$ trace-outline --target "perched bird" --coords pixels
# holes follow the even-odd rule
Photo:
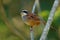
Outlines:
[[[40,19],[35,13],[31,13],[27,11],[29,10],[22,10],[21,15],[23,22],[28,25],[32,27],[31,28],[35,26],[37,26],[41,24],[42,22],[45,26],[46,22],[40,17]],[[52,29],[56,31],[56,29],[55,28],[51,26],[51,30]]]
[[[28,25],[32,27],[40,24],[41,22],[40,23],[40,18],[35,14],[34,13],[30,13],[26,10],[22,10],[21,15],[23,22]]]

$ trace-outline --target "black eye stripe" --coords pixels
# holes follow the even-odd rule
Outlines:
[[[28,13],[27,11],[23,11],[23,12]]]

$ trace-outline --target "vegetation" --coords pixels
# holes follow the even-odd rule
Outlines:
[[[4,0],[2,1],[2,0],[0,0],[0,40],[30,40],[30,30],[29,29],[31,28],[27,25],[24,24],[23,21],[21,20],[20,13],[22,9],[26,9],[29,10],[31,13],[32,7],[34,2],[34,0],[27,0],[25,1],[25,0]],[[50,29],[50,30],[47,37],[47,40],[60,40],[60,4],[57,9],[55,13],[54,19],[52,25],[58,31],[54,31],[53,29]],[[42,16],[44,20],[47,21],[47,19],[49,15],[49,12],[50,12],[52,5],[53,4],[54,0],[51,1],[51,0],[40,0],[41,12],[40,13],[38,13],[39,16]],[[34,27],[33,31],[34,30],[34,35],[36,35],[34,36],[35,40],[38,40],[39,39],[44,27],[41,27],[41,26],[40,27]],[[3,8],[3,15],[1,11],[2,11]],[[12,30],[14,30],[13,32]],[[15,28],[13,29],[13,28]],[[18,30],[16,31],[16,30]],[[3,16],[4,15],[4,16]],[[8,21],[7,20],[8,20]],[[17,34],[18,34],[18,35]]]

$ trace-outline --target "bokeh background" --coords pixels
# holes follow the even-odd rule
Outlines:
[[[28,25],[24,24],[21,18],[20,14],[21,10],[26,9],[30,11],[31,13],[33,5],[35,0],[0,0],[0,40],[30,40],[30,27]],[[52,29],[50,29],[48,35],[47,34],[47,39],[45,40],[60,40],[60,2],[57,8],[54,16],[54,21],[53,19],[52,25],[56,30],[56,31]],[[42,0],[38,1],[40,2],[40,13],[38,13],[38,16],[40,16],[46,21],[47,21],[49,14],[55,0]],[[34,32],[34,36],[35,40],[39,40],[40,37],[42,33],[44,27],[42,26],[38,26],[40,27],[35,27],[33,28]],[[36,12],[36,14],[37,14],[37,13]]]

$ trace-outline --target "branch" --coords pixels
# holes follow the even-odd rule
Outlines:
[[[48,20],[44,29],[41,37],[40,40],[45,40],[47,36],[48,32],[50,28],[51,23],[52,23],[55,12],[59,2],[59,0],[55,0],[52,8],[50,12],[50,14]]]
[[[39,12],[40,5],[39,4],[39,0],[35,0],[32,10],[32,13],[34,13],[36,6],[38,9]]]
[[[34,36],[33,29],[34,28],[30,27],[30,32],[31,40],[34,40]]]
[[[36,6],[37,6],[37,8],[39,8],[39,0],[35,0],[34,4],[32,9],[32,13],[34,13]],[[33,28],[30,28],[30,36],[31,36],[31,40],[34,40],[34,33],[33,33]],[[38,10],[40,10],[38,9]]]

